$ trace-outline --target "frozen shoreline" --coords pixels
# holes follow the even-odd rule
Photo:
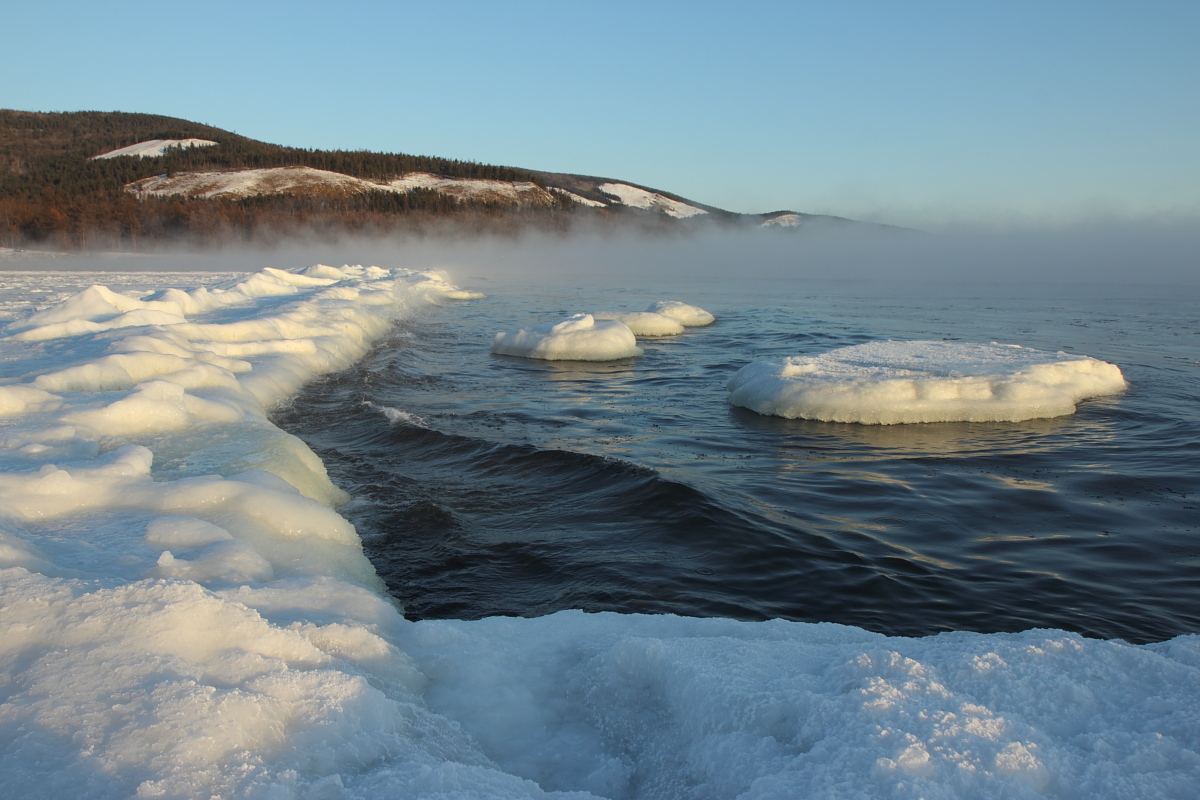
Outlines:
[[[265,412],[315,377],[351,365],[399,317],[426,303],[467,296],[434,273],[319,267],[298,274],[269,270],[216,289],[135,298],[96,289],[11,325],[0,345],[5,370],[0,392],[0,649],[0,761],[7,783],[29,797],[357,796],[542,797],[548,792],[585,792],[608,797],[1129,797],[1189,797],[1200,777],[1200,636],[1140,647],[1054,631],[891,638],[844,626],[563,612],[540,618],[407,623],[382,592],[352,527],[330,508],[344,499],[307,446],[269,424]]]

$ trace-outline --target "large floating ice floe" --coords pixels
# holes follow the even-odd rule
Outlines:
[[[617,320],[630,329],[635,336],[652,337],[674,336],[683,333],[684,327],[679,321],[666,315],[652,312],[594,312],[593,316],[598,320]]]
[[[527,329],[500,332],[495,335],[491,353],[545,360],[608,361],[640,356],[643,351],[637,345],[633,331],[617,320],[597,320],[592,314],[577,314],[559,321],[541,324]]]
[[[1193,798],[1200,779],[1200,636],[1140,647],[1053,631],[894,638],[839,625],[562,612],[544,618],[408,622],[384,593],[353,529],[332,507],[345,499],[305,444],[275,428],[264,413],[315,376],[349,365],[400,316],[456,293],[440,275],[357,267],[319,267],[300,273],[269,271],[224,286],[135,297],[96,288],[16,322],[0,342],[0,754],[4,796],[27,798],[597,798]],[[136,312],[168,314],[133,323]]]
[[[924,341],[883,341],[836,349],[823,354],[755,362],[744,367],[728,381],[731,403],[766,415],[840,422],[884,424],[960,421],[1018,421],[1071,414],[1082,399],[1118,393],[1127,387],[1119,367],[1093,358],[1060,352],[1052,353],[1011,345]]]
[[[646,311],[659,314],[673,318],[685,327],[700,327],[712,324],[715,320],[714,315],[703,309],[675,300],[654,302]]]

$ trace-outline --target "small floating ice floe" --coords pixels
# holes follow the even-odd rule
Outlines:
[[[966,421],[1017,421],[1073,414],[1077,402],[1088,398],[1119,393],[1127,387],[1119,367],[1093,358],[1061,352],[1053,353],[1011,345],[924,341],[883,341],[836,349],[823,354],[754,362],[741,369],[728,382],[731,403],[766,415],[827,421],[872,424]]]
[[[677,320],[666,315],[648,311],[642,312],[596,312],[592,315],[598,320],[616,320],[627,326],[636,336],[645,337],[658,337],[679,335],[684,331],[684,325]]]
[[[660,314],[670,317],[686,327],[698,327],[710,325],[715,321],[715,317],[705,310],[679,301],[670,300],[656,302],[647,309],[648,312]]]
[[[547,323],[530,328],[497,333],[491,349],[491,353],[546,360],[604,361],[640,356],[643,351],[637,346],[634,334],[627,326],[616,320],[596,320],[592,314],[577,314],[557,322]]]

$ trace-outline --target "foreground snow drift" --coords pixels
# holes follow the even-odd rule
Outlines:
[[[264,412],[314,376],[350,364],[400,315],[458,292],[437,274],[321,266],[298,273],[267,270],[236,284],[134,297],[95,287],[11,325],[0,343],[0,771],[6,797],[493,798],[858,798],[1192,798],[1200,778],[1200,636],[1140,647],[1049,631],[988,635],[953,633],[922,639],[890,638],[843,626],[564,612],[541,618],[408,623],[383,594],[352,527],[330,507],[344,499],[307,446],[272,426]]]
[[[590,314],[577,314],[557,322],[546,323],[529,328],[497,333],[490,351],[497,354],[547,360],[604,361],[640,356],[643,351],[636,344],[634,333],[621,322],[614,320],[597,320]]]
[[[1118,367],[1086,356],[1032,350],[1013,345],[989,345],[931,341],[896,342],[886,341],[836,349],[817,356],[797,356],[778,361],[752,362],[729,380],[730,403],[768,415],[829,421],[881,424],[957,421],[1018,421],[1071,414],[1082,399],[1119,393],[1127,386]]]

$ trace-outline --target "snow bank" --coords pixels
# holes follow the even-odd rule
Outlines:
[[[596,320],[617,320],[630,329],[635,336],[656,337],[680,335],[685,327],[674,318],[662,314],[651,312],[596,312],[592,314]]]
[[[950,633],[921,639],[891,638],[844,626],[563,612],[540,618],[408,623],[382,592],[353,528],[330,507],[343,499],[307,446],[272,426],[264,411],[314,375],[350,364],[397,316],[455,291],[441,275],[356,267],[316,267],[300,273],[266,271],[229,285],[135,297],[91,289],[11,325],[0,346],[6,416],[0,419],[0,768],[6,796],[29,798],[592,798],[1193,798],[1200,779],[1200,636],[1141,647],[1050,631],[989,635]],[[72,321],[105,324],[136,311],[167,313],[178,320],[70,333]],[[407,421],[402,411],[381,408],[380,424]]]
[[[651,313],[655,313],[670,317],[686,327],[700,327],[709,325],[715,322],[715,317],[710,313],[700,308],[678,301],[670,300],[656,302],[646,310]]]
[[[640,356],[643,352],[636,344],[634,332],[617,320],[596,320],[592,314],[577,314],[557,322],[546,323],[529,328],[497,333],[491,348],[492,353],[538,359],[549,360],[606,361]]]
[[[187,149],[193,147],[204,147],[218,145],[216,141],[194,138],[185,139],[154,139],[127,146],[92,157],[93,160],[113,158],[123,156],[143,158],[163,156],[169,149]]]
[[[816,356],[797,356],[778,361],[756,361],[739,370],[729,381],[730,403],[768,415],[829,421],[880,424],[957,421],[1014,421],[1071,414],[1082,399],[1119,393],[1127,386],[1118,367],[1086,356],[1038,351],[1013,345],[920,341],[904,342],[886,341],[841,348]]]

